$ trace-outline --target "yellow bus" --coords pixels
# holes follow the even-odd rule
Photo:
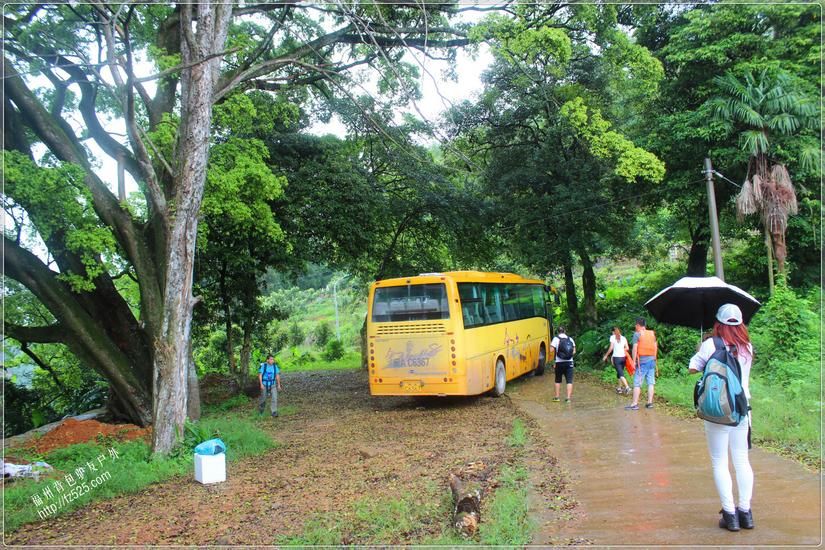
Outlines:
[[[369,292],[367,330],[367,358],[371,395],[478,395],[489,391],[497,397],[505,393],[506,382],[530,371],[542,374],[551,351],[551,323],[547,313],[545,285],[542,281],[528,279],[509,273],[493,273],[469,271],[457,271],[383,280],[372,283]]]

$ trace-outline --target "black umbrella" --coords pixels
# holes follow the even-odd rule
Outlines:
[[[702,329],[713,326],[716,313],[720,306],[729,303],[737,305],[743,313],[743,321],[747,324],[762,304],[746,292],[735,286],[728,284],[716,277],[685,277],[666,288],[645,303],[645,306],[655,319],[661,322]]]

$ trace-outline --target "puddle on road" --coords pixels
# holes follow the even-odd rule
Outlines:
[[[587,539],[598,545],[780,545],[816,545],[821,542],[820,525],[822,506],[819,476],[792,461],[754,448],[750,456],[755,478],[753,508],[756,530],[731,533],[717,527],[720,505],[712,478],[702,422],[675,418],[657,410],[624,411],[631,398],[612,393],[610,389],[585,381],[575,383],[572,403],[552,403],[553,379],[546,376],[528,378],[508,386],[508,394],[517,408],[536,420],[552,445],[551,451],[570,475],[573,493],[579,504],[577,519],[547,526],[539,517],[540,529],[533,544],[543,544],[560,540]]]

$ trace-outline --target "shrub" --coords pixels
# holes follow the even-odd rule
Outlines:
[[[326,346],[330,339],[332,332],[330,325],[326,322],[322,322],[316,326],[314,333],[315,341],[317,347],[322,348]]]
[[[344,353],[344,348],[343,344],[340,340],[334,339],[328,342],[323,353],[323,358],[328,361],[334,361],[343,357]]]
[[[288,341],[289,345],[294,346],[300,346],[304,341],[305,335],[303,330],[297,322],[293,321],[290,325],[288,331]]]

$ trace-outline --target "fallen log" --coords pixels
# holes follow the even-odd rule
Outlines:
[[[454,474],[450,474],[450,485],[455,505],[454,509],[453,524],[456,529],[465,537],[473,537],[477,531],[480,521],[480,510],[481,488],[479,484],[474,482],[463,482],[459,477]]]

